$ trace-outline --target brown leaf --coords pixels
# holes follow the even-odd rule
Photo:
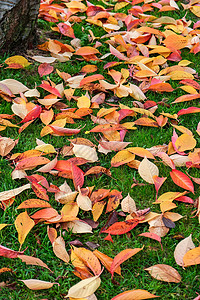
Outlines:
[[[168,265],[164,264],[159,264],[155,265],[145,269],[145,270],[149,272],[152,277],[158,280],[164,281],[167,282],[173,282],[178,283],[181,281],[181,277],[177,270],[176,270],[172,267]]]
[[[46,268],[53,273],[49,268],[43,261],[38,258],[30,256],[24,255],[18,255],[18,259],[19,258],[28,265],[33,265],[40,266]]]
[[[62,260],[67,263],[69,262],[69,256],[67,252],[65,247],[65,243],[64,239],[60,236],[59,237],[55,239],[56,240],[52,243],[53,249],[53,250],[56,256]]]
[[[192,235],[190,234],[189,236],[178,243],[175,249],[174,253],[174,257],[176,261],[177,264],[183,267],[184,265],[183,258],[184,258],[186,253],[190,250],[194,248],[195,248],[195,246],[192,240]]]

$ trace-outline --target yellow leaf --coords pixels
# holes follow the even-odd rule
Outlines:
[[[99,276],[93,276],[95,277],[88,278],[81,281],[75,285],[70,288],[68,292],[67,297],[79,298],[81,297],[85,298],[93,294],[97,289],[100,286],[101,282],[101,278],[100,280]]]
[[[183,71],[180,71],[176,70],[178,71],[173,71],[167,74],[170,76],[171,80],[177,80],[190,79],[194,79],[194,76],[191,74],[187,72]]]
[[[190,94],[198,94],[197,90],[193,87],[188,85],[186,85],[179,87],[179,88]]]
[[[124,2],[118,2],[117,4],[116,2],[115,8],[114,6],[115,11],[119,10],[123,8],[129,4],[130,3]]]
[[[134,160],[135,158],[135,154],[133,154],[126,150],[122,150],[120,151],[112,158],[111,162],[111,166],[113,167],[117,167],[119,166],[127,163]]]
[[[176,125],[172,124],[173,127],[181,132],[191,136],[193,136],[192,132],[187,128],[181,125]]]
[[[190,8],[190,9],[192,12],[193,13],[198,17],[200,17],[200,6],[197,6],[195,5]]]
[[[28,66],[32,63],[29,63],[27,59],[22,56],[16,55],[11,57],[10,57],[5,60],[5,63],[9,65],[12,64],[19,64],[23,66],[24,67]]]
[[[177,138],[176,142],[175,143],[176,148],[177,146],[178,151],[182,152],[187,150],[191,150],[191,149],[195,148],[196,144],[196,140],[193,138],[194,137],[185,133],[183,134]]]
[[[187,60],[181,60],[178,64],[179,66],[183,66],[183,67],[188,65],[192,63],[191,61]]]
[[[96,222],[99,218],[101,215],[106,204],[104,201],[101,201],[97,202],[93,205],[92,210],[93,220]]]
[[[56,151],[54,147],[50,144],[41,144],[43,145],[39,145],[35,147],[35,150],[39,150],[40,151],[48,154],[51,153],[56,153]]]
[[[77,104],[78,108],[89,108],[91,103],[90,104],[90,99],[89,98],[85,96],[82,96],[78,98],[78,100]]]
[[[30,230],[34,227],[35,223],[28,215],[26,211],[24,212],[19,214],[16,219],[14,223],[17,231],[18,233],[18,238],[19,242],[21,245],[23,244],[26,237]]]
[[[167,201],[171,201],[171,202],[175,199],[186,194],[186,192],[181,193],[179,192],[167,192],[163,194],[156,200],[155,204],[156,203],[161,203]]]
[[[8,225],[10,224],[0,224],[0,230],[1,230]]]

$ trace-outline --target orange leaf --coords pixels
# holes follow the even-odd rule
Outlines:
[[[200,94],[186,94],[188,95],[184,95],[179,97],[173,102],[171,103],[178,103],[188,101],[194,100],[200,98]]]
[[[113,260],[112,258],[101,252],[97,250],[96,250],[94,251],[93,252],[93,253],[101,262],[110,273],[111,271],[111,267]],[[121,275],[121,269],[119,265],[115,270],[114,272],[120,275]]]
[[[86,47],[82,47],[78,49],[75,53],[77,55],[85,56],[89,55],[98,54],[99,52],[97,49],[89,46],[84,46]]]
[[[15,169],[18,170],[30,170],[36,167],[36,166],[46,164],[50,162],[50,160],[45,157],[30,157],[26,158],[22,160],[20,160],[17,164]]]
[[[181,49],[186,47],[189,43],[188,39],[186,39],[188,38],[180,35],[174,34],[170,34],[172,35],[168,35],[166,39],[164,40],[164,44],[165,44],[167,48],[171,49],[172,51]]]
[[[55,217],[59,214],[58,213],[55,209],[51,208],[44,208],[46,209],[42,209],[38,211],[31,216],[31,218],[36,219],[42,219],[47,220]]]
[[[184,267],[188,267],[188,266],[200,264],[200,247],[197,247],[193,249],[188,251],[184,256],[183,259]]]
[[[80,87],[89,83],[99,80],[104,79],[104,76],[100,74],[94,74],[96,75],[92,75],[85,78],[81,80],[80,85]]]
[[[126,249],[117,254],[114,259],[111,266],[111,273],[113,278],[114,272],[115,271],[117,267],[119,267],[121,263],[122,263],[137,253],[143,249],[143,246],[142,248],[128,249]]]
[[[158,127],[157,121],[156,123],[154,120],[153,120],[149,118],[143,117],[140,118],[135,121],[134,122],[135,125],[147,126],[154,127]]]
[[[35,208],[49,207],[50,209],[51,205],[47,202],[39,199],[29,199],[24,201],[16,208],[19,209]]]
[[[86,65],[83,67],[82,68],[80,71],[80,72],[85,73],[92,73],[97,71],[98,69],[96,65]]]
[[[152,294],[145,290],[138,289],[136,290],[132,290],[126,291],[122,293],[119,294],[110,300],[138,300],[154,298],[158,297],[160,297],[153,294]]]
[[[89,250],[81,247],[82,248],[78,248],[74,247],[74,252],[78,257],[85,265],[86,266],[96,275],[99,275],[101,272],[101,265],[97,257]]]

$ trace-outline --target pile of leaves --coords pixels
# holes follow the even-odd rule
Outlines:
[[[31,230],[45,225],[55,256],[65,264],[70,264],[74,275],[81,280],[71,287],[63,297],[71,299],[97,299],[94,293],[99,287],[104,273],[109,272],[115,285],[114,276],[121,275],[121,264],[141,251],[146,252],[145,247],[124,249],[112,258],[96,249],[99,244],[87,242],[86,247],[78,240],[65,241],[63,233],[68,232],[78,236],[97,231],[104,236],[105,244],[114,243],[112,237],[127,234],[127,239],[136,226],[142,229],[140,236],[156,240],[163,250],[161,241],[183,216],[174,211],[180,202],[185,203],[190,211],[193,206],[193,216],[200,219],[200,202],[198,195],[200,179],[192,176],[192,170],[200,168],[200,149],[197,144],[200,133],[200,121],[196,128],[189,129],[183,125],[182,116],[187,115],[197,118],[200,108],[198,103],[200,86],[196,70],[190,66],[192,62],[182,58],[182,50],[197,56],[200,51],[200,21],[193,22],[186,18],[175,19],[166,15],[157,18],[153,13],[155,9],[164,12],[183,10],[190,11],[200,18],[200,6],[198,1],[192,1],[187,4],[174,2],[174,0],[157,2],[140,0],[113,2],[65,1],[41,0],[39,19],[50,22],[53,33],[57,35],[59,39],[49,39],[42,44],[38,45],[39,55],[22,56],[18,55],[11,56],[4,61],[3,68],[16,70],[29,68],[31,64],[37,66],[37,70],[42,82],[34,88],[27,87],[23,82],[9,78],[0,81],[0,94],[3,106],[6,102],[11,106],[12,114],[0,114],[0,129],[4,134],[8,127],[18,131],[19,139],[14,140],[8,136],[0,136],[0,154],[3,160],[8,160],[13,170],[11,175],[13,180],[24,183],[13,189],[0,192],[0,208],[5,213],[14,207],[18,211],[14,223],[20,246],[19,252],[5,246],[0,244],[0,255],[10,259],[20,259],[28,265],[36,265],[54,272],[39,257],[26,255],[21,249]],[[143,201],[143,207],[138,208],[133,198],[122,191],[104,186],[96,189],[94,185],[88,187],[89,178],[108,177],[108,182],[113,179],[113,169],[125,166],[139,175],[140,181],[134,179],[130,183],[129,190],[148,184],[155,187],[155,198],[150,209]],[[184,268],[200,264],[200,246],[195,246],[190,235],[182,240],[175,246],[174,257],[176,264]],[[130,131],[140,130],[141,127],[153,128],[152,135],[157,135],[159,130],[168,130],[173,127],[171,139],[148,148],[134,140],[128,140],[127,136]],[[167,282],[181,283],[181,276],[177,270],[168,264],[160,263],[144,268],[155,279]],[[18,153],[18,144],[21,136],[26,135],[32,123],[37,129],[36,147],[22,152]],[[126,290],[117,295],[113,295],[112,300],[155,298],[159,296],[144,289]],[[31,290],[48,289],[59,283],[29,278],[21,281]],[[54,66],[58,63],[64,63],[78,61],[83,65],[78,74],[65,73]],[[88,46],[81,46],[81,36],[76,36],[73,27],[82,22],[89,25]],[[173,93],[178,90],[185,92],[170,103],[165,98],[160,101],[151,100],[151,94]],[[161,194],[158,190],[170,180],[178,191],[168,191]],[[59,147],[43,140],[49,135],[57,139],[62,143]],[[184,102],[184,108],[176,107],[176,113],[170,114],[164,109]],[[16,206],[16,200],[25,190],[27,199]],[[0,274],[13,271],[7,265],[1,266]],[[105,167],[104,157],[111,155],[110,168]],[[4,231],[12,224],[2,223],[0,229]],[[101,36],[95,36],[93,30],[100,27]],[[168,170],[165,177],[159,175],[164,167]],[[104,224],[99,230],[99,222],[102,217]],[[147,230],[143,232],[143,223],[148,224]],[[49,78],[52,74],[56,76],[56,80]],[[62,178],[62,185],[55,183]],[[7,282],[2,282],[1,286],[6,286]],[[38,124],[43,126],[39,132]]]

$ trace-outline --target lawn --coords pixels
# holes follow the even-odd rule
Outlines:
[[[33,56],[51,56],[50,52],[39,50],[36,46],[29,52],[7,53],[0,57],[1,70],[0,81],[7,79],[14,79],[31,89],[37,88],[41,96],[26,98],[29,102],[42,108],[43,112],[52,109],[55,117],[64,108],[77,109],[77,100],[88,91],[90,99],[100,92],[101,82],[95,80],[96,86],[92,84],[75,87],[73,96],[69,101],[66,96],[70,83],[63,79],[59,72],[73,76],[81,75],[81,69],[87,65],[97,66],[96,72],[84,74],[86,78],[94,74],[102,74],[106,82],[115,83],[109,73],[113,70],[118,71],[116,77],[129,70],[128,77],[122,83],[126,88],[130,84],[140,86],[146,97],[143,101],[129,93],[120,96],[117,88],[102,90],[106,100],[102,104],[89,106],[93,111],[80,119],[72,118],[73,123],[67,121],[66,128],[82,128],[78,135],[63,136],[59,133],[40,136],[45,124],[37,116],[29,126],[19,133],[22,118],[16,115],[10,122],[19,126],[2,128],[1,136],[19,141],[8,155],[0,157],[0,192],[15,189],[28,183],[27,178],[12,179],[12,173],[17,164],[17,153],[33,150],[37,146],[36,139],[39,139],[55,148],[56,153],[41,153],[51,161],[55,158],[66,161],[74,156],[63,155],[63,146],[70,146],[70,140],[77,138],[84,138],[95,144],[98,160],[92,163],[88,161],[78,166],[84,173],[92,167],[100,166],[110,170],[111,176],[101,173],[85,176],[82,188],[93,187],[93,191],[100,189],[116,190],[122,193],[122,200],[129,194],[135,202],[138,211],[150,208],[151,212],[161,213],[160,205],[152,203],[156,201],[155,185],[149,183],[139,175],[138,165],[143,159],[145,155],[136,155],[135,163],[136,167],[131,167],[126,163],[120,162],[118,167],[111,166],[111,161],[118,152],[112,151],[107,154],[98,151],[100,136],[115,141],[112,134],[118,135],[120,130],[108,132],[90,132],[96,125],[90,115],[97,116],[101,108],[109,109],[113,107],[120,112],[120,105],[127,106],[129,111],[133,108],[142,109],[139,113],[130,115],[119,121],[119,113],[107,114],[107,120],[115,124],[128,123],[124,142],[132,142],[125,148],[138,147],[146,149],[159,145],[168,145],[167,154],[179,154],[180,160],[196,151],[199,157],[199,112],[172,117],[181,110],[191,107],[200,108],[198,98],[187,101],[173,103],[179,96],[199,94],[199,53],[192,50],[194,46],[199,47],[198,13],[193,9],[199,5],[185,7],[179,2],[159,1],[156,6],[154,2],[120,2],[91,0],[91,2],[81,1],[85,8],[71,8],[73,13],[70,22],[75,36],[79,41],[79,49],[89,46],[98,49],[97,59],[83,55],[74,54],[64,62],[57,60],[51,64],[53,71],[48,75],[40,76],[37,68],[42,64],[32,59]],[[113,212],[117,212],[118,222],[124,222],[129,213],[123,211],[121,205],[112,204],[113,209],[106,213],[106,205],[91,233],[74,233],[72,229],[63,229],[61,222],[49,222],[44,219],[33,219],[36,223],[27,235],[24,242],[20,244],[15,222],[18,215],[26,210],[30,217],[42,208],[16,209],[26,199],[35,199],[40,197],[32,189],[28,189],[16,196],[12,204],[2,201],[0,212],[0,224],[7,224],[0,232],[0,245],[16,251],[26,250],[23,254],[41,259],[50,269],[32,265],[27,265],[18,258],[0,257],[0,268],[10,268],[7,272],[0,269],[0,299],[65,299],[70,288],[81,280],[90,276],[82,274],[81,279],[73,273],[75,269],[72,260],[65,262],[54,254],[52,244],[47,233],[47,227],[53,228],[64,238],[66,250],[70,253],[71,246],[70,242],[77,240],[87,249],[93,251],[95,248],[112,258],[125,249],[144,248],[134,256],[123,262],[121,266],[121,276],[115,273],[114,279],[105,267],[101,275],[101,284],[95,293],[98,300],[109,300],[119,294],[129,290],[142,289],[158,296],[162,299],[194,299],[200,292],[199,255],[195,264],[184,268],[176,263],[174,253],[177,244],[191,234],[195,247],[199,247],[200,236],[198,216],[194,217],[198,206],[199,188],[199,160],[191,165],[176,166],[176,170],[193,177],[194,193],[191,192],[191,183],[183,188],[182,179],[175,183],[170,176],[171,168],[159,157],[155,155],[155,159],[148,159],[159,168],[159,177],[168,177],[158,191],[158,197],[167,192],[187,192],[186,196],[190,197],[195,203],[173,202],[178,206],[171,211],[179,214],[183,217],[175,223],[165,224],[165,229],[169,227],[169,232],[161,238],[162,246],[155,240],[137,235],[149,231],[149,224],[141,221],[149,215],[142,215],[137,226],[124,234],[112,235],[113,243],[105,239],[106,234],[100,232]],[[57,40],[64,44],[71,45],[76,50],[74,38],[58,32],[57,24],[68,20],[66,15],[55,11],[54,3],[70,10],[68,1],[52,1],[50,8],[41,8],[38,23],[39,45],[50,40]],[[178,66],[185,68],[178,81],[172,76],[166,80],[174,90],[170,92],[148,89],[159,72],[167,67]],[[150,275],[145,269],[158,264],[165,264],[177,269],[182,279],[177,283],[158,280]],[[40,166],[35,168],[24,168],[28,176],[38,174],[44,176],[49,184],[59,187],[66,181],[73,192],[76,187],[76,179],[71,180],[72,170],[64,176],[58,176],[56,172],[35,172]],[[43,80],[54,85],[64,84],[65,95],[62,95],[61,104],[43,105],[36,98],[42,99],[49,94],[41,85]],[[164,46],[163,39],[175,34],[179,36],[188,38],[188,45],[177,48],[175,43],[163,52],[149,53],[154,48],[148,47],[150,38],[155,37],[157,45]],[[177,126],[176,133],[180,136],[190,129],[197,144],[193,147],[185,146],[184,154],[170,146],[174,129],[173,125]],[[164,38],[159,35],[143,30],[138,38],[126,38],[120,43],[120,32],[129,31],[126,25],[131,26],[127,15],[133,15],[131,33],[143,26],[159,30],[164,33]],[[36,279],[54,283],[53,287],[45,290],[31,290],[20,280]],[[9,68],[5,61],[16,54],[27,58],[31,65],[19,69]],[[0,117],[4,118],[3,114],[13,115],[12,102],[6,101],[4,92],[0,107]],[[55,192],[48,192],[49,204],[59,213],[64,205],[55,200]],[[79,220],[88,219],[93,220],[92,211],[80,209],[78,216]],[[154,120],[156,127],[136,124],[141,117]],[[129,53],[137,51],[138,55],[143,56],[143,63],[132,62]],[[141,66],[157,74],[138,77],[134,74],[142,70]],[[148,56],[152,58],[159,57],[166,61],[160,65],[145,61]],[[91,18],[96,15],[95,9],[102,11],[101,26]],[[167,114],[166,123],[160,125],[157,119],[163,113]],[[118,49],[117,54],[110,53],[109,43]],[[191,44],[192,36],[187,28],[193,29],[193,37],[196,37],[196,44]],[[162,21],[152,22],[163,16],[174,18]],[[127,57],[127,61],[120,59],[120,52]],[[118,31],[118,41],[111,33]],[[93,14],[89,15],[87,7],[92,7],[96,7],[90,10]],[[114,6],[122,3],[122,9]],[[79,109],[84,108],[84,104],[79,104]],[[91,242],[95,244],[89,247],[87,242]],[[51,22],[56,15],[57,22]],[[153,117],[146,115],[153,111]],[[98,39],[91,40],[92,34]],[[111,67],[104,68],[109,62]],[[99,121],[106,120],[105,115]],[[179,83],[186,78],[186,83]],[[11,101],[18,101],[12,96]],[[58,97],[50,95],[49,99]],[[131,217],[138,218],[137,213]],[[18,93],[14,97],[21,97]],[[131,125],[136,129],[129,129]],[[108,196],[104,202],[108,203]],[[89,23],[88,18],[94,21]],[[171,60],[172,53],[175,58]],[[106,29],[106,24],[111,26]],[[100,38],[108,34],[106,38]],[[125,130],[121,130],[122,136]],[[56,27],[57,31],[51,30]],[[171,209],[167,208],[164,213]],[[176,8],[175,3],[180,9]],[[148,55],[144,55],[148,51]]]

